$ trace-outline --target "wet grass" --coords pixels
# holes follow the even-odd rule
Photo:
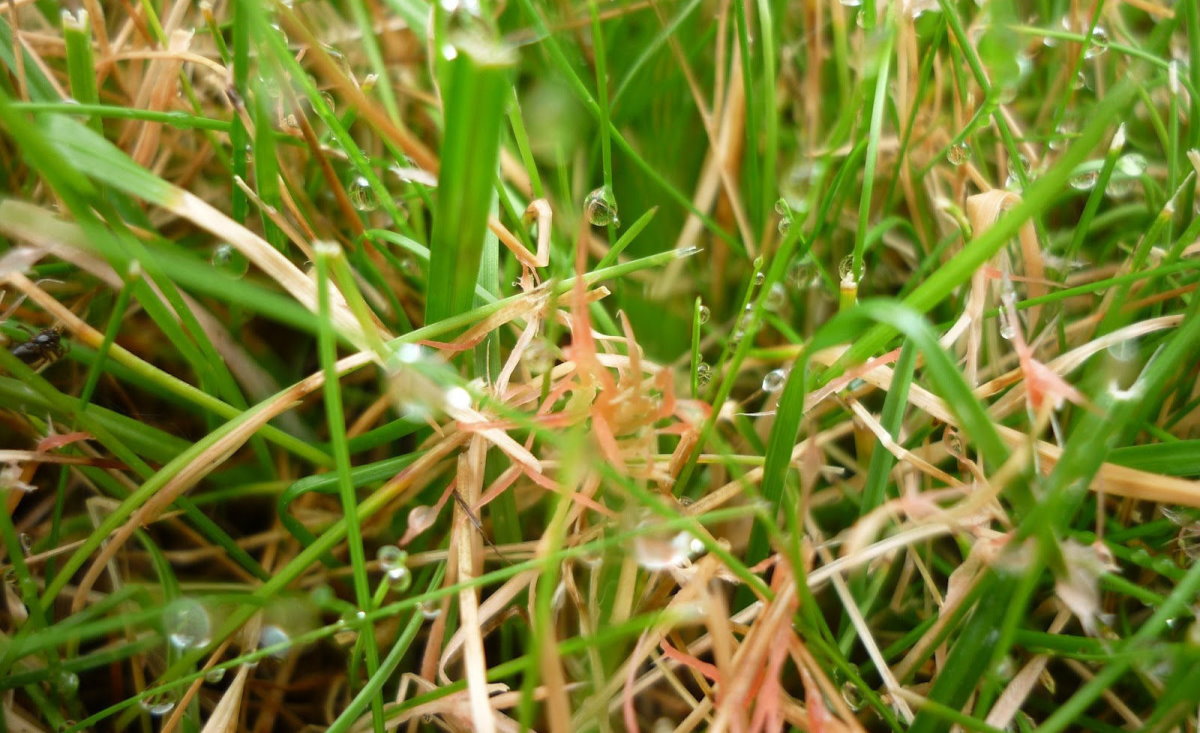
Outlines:
[[[1034,2],[1018,17],[1007,3],[871,4],[754,2],[426,4],[417,0],[218,4],[213,8],[164,0],[80,15],[50,1],[0,11],[0,333],[0,488],[4,488],[0,670],[5,730],[457,730],[1195,730],[1200,686],[1197,317],[1200,15],[1194,4]]]

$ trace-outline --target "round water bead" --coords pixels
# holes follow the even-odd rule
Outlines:
[[[258,643],[258,648],[261,650],[290,642],[290,636],[281,627],[274,625],[265,625],[260,632]],[[275,651],[270,654],[271,657],[277,659],[285,659],[290,649],[286,647]]]
[[[57,673],[55,679],[56,686],[59,693],[65,696],[73,696],[78,690],[80,682],[78,675],[71,671],[64,669],[60,669]]]
[[[455,386],[446,390],[445,395],[445,407],[460,410],[470,409],[471,405],[471,397],[469,392],[461,386]]]
[[[765,302],[765,306],[769,311],[776,312],[780,310],[787,304],[788,294],[786,287],[781,283],[776,282],[772,285],[767,294]]]
[[[697,381],[700,386],[705,386],[712,380],[712,368],[709,364],[702,362],[697,365]]]
[[[220,270],[235,277],[242,277],[248,271],[249,265],[248,259],[230,243],[221,243],[214,246],[210,260],[213,265]]]
[[[700,324],[703,324],[708,322],[711,316],[711,312],[708,306],[701,304],[697,311],[697,319]]]
[[[610,225],[619,226],[619,222],[617,202],[610,190],[605,187],[600,187],[590,192],[586,197],[584,203],[584,211],[587,222],[593,226],[602,227]]]
[[[351,181],[348,190],[348,196],[353,206],[360,211],[367,212],[372,211],[378,208],[379,203],[378,199],[367,178],[362,176],[358,176]]]
[[[211,620],[207,611],[202,603],[193,598],[179,598],[169,604],[164,611],[164,629],[172,646],[181,651],[194,648],[200,648],[209,644],[211,636]]]
[[[1103,26],[1097,25],[1092,29],[1089,42],[1085,49],[1084,56],[1085,59],[1090,59],[1098,57],[1107,51],[1109,38],[1107,32]]]
[[[764,377],[761,385],[764,392],[771,393],[777,392],[783,388],[787,378],[787,370],[782,368],[778,368],[767,373]]]
[[[206,671],[204,677],[205,684],[219,684],[225,677],[225,668],[218,667],[216,668],[212,668]]]
[[[1095,185],[1099,177],[1099,172],[1094,170],[1080,172],[1069,179],[1069,185],[1076,190],[1084,191],[1092,189]]]
[[[379,548],[377,557],[389,583],[396,590],[403,591],[410,587],[412,578],[411,573],[407,566],[408,553],[393,545],[386,545]]]
[[[1143,175],[1148,167],[1148,163],[1145,157],[1139,153],[1134,152],[1123,155],[1116,161],[1115,168],[1116,172],[1127,177],[1139,177]]]
[[[854,270],[854,264],[853,255],[847,255],[839,262],[838,269],[838,273],[840,282],[853,284],[858,282],[858,277]]]
[[[956,166],[962,165],[970,159],[971,155],[971,149],[964,141],[950,146],[947,152],[947,160],[952,164]]]

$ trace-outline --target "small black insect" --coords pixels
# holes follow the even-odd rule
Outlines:
[[[53,328],[42,330],[29,340],[17,345],[10,350],[12,354],[27,364],[50,364],[63,356],[66,352],[66,346],[62,340],[62,335],[60,330]]]

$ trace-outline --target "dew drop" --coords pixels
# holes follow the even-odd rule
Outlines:
[[[697,365],[697,382],[701,387],[706,386],[711,382],[712,376],[712,368],[709,364],[702,362]]]
[[[283,629],[276,625],[264,625],[260,633],[258,643],[258,649],[265,649],[289,642],[290,637]],[[275,659],[285,659],[290,649],[284,648],[272,652],[269,656]]]
[[[211,635],[211,620],[207,611],[202,603],[193,598],[179,598],[169,604],[164,611],[164,627],[171,645],[181,651],[203,647],[209,644]]]
[[[389,583],[393,589],[402,592],[410,587],[412,578],[407,565],[408,554],[394,545],[383,545],[377,552],[377,557]],[[409,522],[412,526],[412,518],[410,514]]]
[[[387,572],[396,567],[405,564],[407,557],[407,553],[394,545],[383,545],[377,551],[376,556],[382,570]]]
[[[812,261],[807,256],[795,258],[789,265],[787,273],[787,280],[793,287],[800,288],[806,287],[810,280],[812,279],[813,269]]]
[[[839,262],[838,269],[839,280],[843,284],[856,284],[858,279],[854,271],[854,264],[853,255],[847,255]]]
[[[633,554],[637,563],[646,570],[655,571],[684,567],[690,564],[692,535],[684,530],[673,535],[649,534],[636,536],[633,540]]]
[[[367,178],[362,176],[358,176],[351,183],[348,188],[348,195],[352,205],[360,211],[369,212],[378,208],[379,202]]]
[[[446,407],[451,409],[462,410],[468,410],[471,406],[471,397],[469,392],[461,386],[455,386],[446,390],[444,397]]]
[[[64,669],[60,669],[57,674],[55,680],[57,689],[60,694],[66,696],[73,696],[78,690],[80,682],[78,675],[71,671]]]
[[[1129,197],[1137,187],[1138,181],[1135,179],[1113,176],[1109,180],[1105,188],[1106,195],[1115,199],[1121,199]]]
[[[766,309],[773,312],[778,312],[787,304],[788,294],[786,287],[781,283],[776,282],[772,285],[767,294],[765,302]]]
[[[786,199],[781,197],[776,202],[774,206],[775,212],[782,217],[789,217],[791,213],[791,208]]]
[[[422,601],[417,604],[417,611],[427,620],[434,620],[440,615],[441,609],[436,601]]]
[[[586,197],[584,203],[584,211],[586,219],[592,226],[601,227],[610,225],[619,226],[618,209],[616,199],[607,187],[600,187],[590,192]]]
[[[409,589],[412,583],[412,577],[411,572],[404,564],[387,572],[387,577],[389,584],[393,590],[401,593]]]
[[[771,393],[777,392],[782,389],[786,381],[787,375],[787,369],[779,368],[769,372],[764,376],[761,387],[764,392]]]
[[[1078,173],[1070,178],[1069,185],[1076,190],[1084,191],[1092,189],[1095,185],[1099,177],[1099,172],[1092,170]]]
[[[210,261],[212,265],[218,269],[228,274],[239,278],[247,273],[249,266],[249,260],[230,243],[221,243],[214,246]]]
[[[999,328],[999,332],[1002,338],[1009,340],[1013,339],[1015,335],[1015,327],[1011,322],[1008,313],[1002,309],[998,313]]]
[[[1070,144],[1077,134],[1077,129],[1075,123],[1071,121],[1065,120],[1057,127],[1055,134],[1049,141],[1049,147],[1054,150],[1060,150],[1064,149]]]
[[[859,690],[855,684],[851,682],[846,682],[841,689],[841,693],[844,700],[848,707],[853,711],[859,710],[863,704],[863,698]]]
[[[1139,153],[1128,153],[1120,157],[1117,161],[1115,167],[1116,172],[1127,177],[1139,177],[1143,175],[1147,169],[1148,163],[1145,157]]]
[[[161,693],[143,698],[139,701],[139,705],[152,716],[159,717],[166,715],[172,711],[176,704],[175,698],[168,693]]]
[[[845,7],[849,7],[851,8],[858,7],[862,4],[862,0],[840,0],[840,3]]]
[[[394,360],[400,364],[409,365],[419,362],[424,357],[424,351],[422,345],[411,343],[402,343],[395,348],[392,355]]]
[[[204,677],[204,681],[208,684],[214,685],[220,683],[225,678],[225,668],[221,667],[213,668],[206,671]]]
[[[708,306],[701,304],[698,309],[696,317],[699,323],[703,324],[708,322],[711,316],[710,310]]]
[[[22,532],[18,535],[19,544],[23,552],[27,557],[31,553],[33,545],[33,539],[28,533]]]
[[[1084,53],[1084,59],[1093,59],[1105,53],[1108,48],[1108,34],[1104,27],[1097,25],[1092,30],[1089,41]]]
[[[786,235],[790,229],[792,222],[791,216],[787,217],[781,217],[778,222],[777,226],[777,230],[780,235]]]
[[[960,166],[967,162],[971,156],[970,148],[964,141],[950,146],[947,152],[947,160],[953,165]]]

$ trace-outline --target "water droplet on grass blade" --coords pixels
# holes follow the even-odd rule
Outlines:
[[[348,188],[348,196],[353,206],[360,211],[367,212],[374,211],[379,205],[378,199],[367,178],[358,175],[350,184]]]
[[[633,550],[635,559],[645,570],[656,571],[684,567],[691,563],[692,550],[692,535],[684,530],[673,535],[665,536],[652,534],[636,536],[633,541]]]
[[[947,159],[952,165],[959,166],[967,162],[971,156],[971,152],[969,147],[964,141],[950,146],[947,152]]]
[[[258,649],[262,650],[286,643],[290,641],[290,636],[281,627],[274,625],[264,625],[260,633],[258,643]],[[289,648],[285,647],[274,651],[268,656],[275,659],[285,659],[289,652]]]
[[[783,388],[787,378],[787,370],[780,368],[769,372],[764,376],[761,387],[764,392],[771,393],[777,392]]]
[[[172,646],[182,651],[206,646],[211,640],[211,620],[207,611],[201,602],[190,598],[179,598],[169,604],[164,611],[164,629]]]
[[[1015,328],[1010,319],[1006,311],[1002,309],[998,314],[999,332],[1002,338],[1010,341],[1015,335]]]
[[[230,243],[220,243],[213,248],[213,252],[210,260],[213,266],[228,274],[239,278],[247,273],[249,266],[249,260]]]
[[[602,227],[610,225],[619,226],[619,222],[617,202],[611,191],[606,187],[600,187],[590,192],[586,197],[584,203],[584,211],[587,222],[593,226]]]
[[[776,282],[772,285],[767,294],[765,302],[766,309],[773,312],[777,312],[784,308],[788,300],[788,293],[786,287],[781,283]]]
[[[1099,171],[1091,170],[1078,173],[1072,176],[1069,181],[1069,185],[1074,189],[1084,191],[1092,189],[1095,185],[1099,177]]]
[[[1091,31],[1089,42],[1084,53],[1084,59],[1093,59],[1105,53],[1108,49],[1108,34],[1104,27],[1097,25]]]
[[[159,717],[163,716],[171,712],[174,708],[176,704],[176,700],[172,694],[168,693],[160,693],[154,695],[148,696],[139,700],[139,705],[152,716]]]
[[[455,386],[446,390],[445,395],[445,404],[448,409],[465,410],[471,408],[471,397],[469,392],[461,386]]]
[[[1139,153],[1128,153],[1119,158],[1115,166],[1115,171],[1125,176],[1132,177],[1139,177],[1143,175],[1148,167],[1148,163],[1145,157]]]
[[[707,386],[710,382],[712,378],[712,368],[709,364],[702,362],[697,365],[697,383],[701,386]]]
[[[708,322],[711,316],[710,310],[708,306],[701,304],[697,311],[697,319],[700,324],[703,324]]]
[[[55,683],[58,691],[61,695],[68,696],[72,696],[78,691],[80,682],[78,675],[71,671],[64,669],[60,669],[56,675]]]
[[[213,668],[206,671],[204,679],[207,684],[218,684],[224,679],[225,673],[225,668]]]

